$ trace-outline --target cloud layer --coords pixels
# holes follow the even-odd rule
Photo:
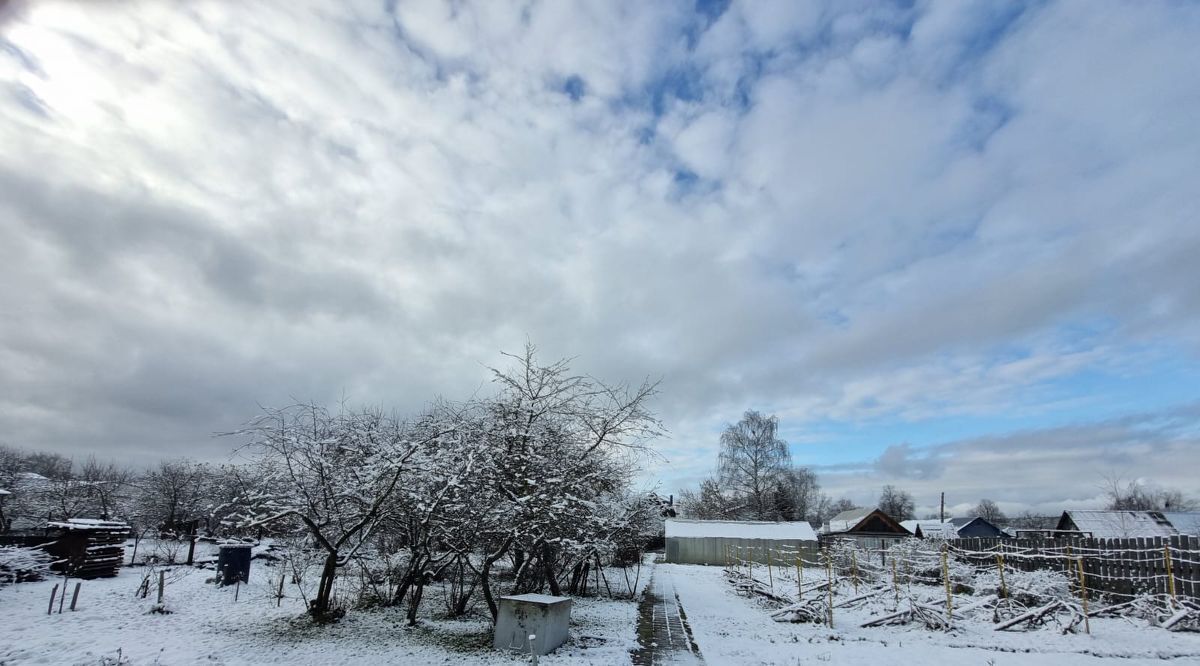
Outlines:
[[[1128,383],[1178,381],[1152,368],[1195,363],[1200,344],[1200,134],[1194,130],[1200,95],[1200,7],[1177,3],[792,3],[378,3],[75,3],[46,1],[0,8],[0,438],[22,446],[143,460],[166,455],[219,456],[229,445],[207,435],[242,422],[259,403],[341,397],[416,409],[437,393],[458,397],[475,391],[499,353],[533,339],[547,356],[576,355],[580,369],[612,379],[664,378],[659,410],[674,433],[656,475],[671,486],[711,466],[718,427],[752,406],[780,414],[802,462],[831,465],[878,460],[862,485],[887,477],[968,479],[967,454],[1025,436],[1030,413],[1076,437],[1051,440],[1055,451],[1091,450],[1084,432],[1144,407],[1113,398]],[[988,419],[991,434],[962,449],[888,434],[889,427],[948,418]],[[866,423],[881,434],[858,451],[812,433]],[[1157,395],[1158,410],[1196,399],[1194,382]],[[1051,501],[1069,501],[1086,491],[1057,485]],[[1195,445],[1179,445],[1172,455],[1200,464]],[[1013,497],[1047,480],[1013,481]],[[1113,445],[1136,459],[1137,442]]]

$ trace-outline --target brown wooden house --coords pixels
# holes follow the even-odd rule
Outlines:
[[[897,540],[914,536],[911,532],[890,516],[878,509],[864,508],[843,512],[833,517],[823,527],[819,537],[822,548],[837,539],[851,539],[859,546],[868,549],[885,549]]]

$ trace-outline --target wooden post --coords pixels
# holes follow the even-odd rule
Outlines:
[[[830,628],[834,628],[833,613],[833,598],[834,592],[832,568],[832,551],[830,549],[826,551],[826,563],[828,599],[828,624]]]
[[[773,581],[772,560],[771,549],[768,545],[763,548],[766,552],[766,558],[769,580],[769,587],[773,595]]]
[[[856,556],[856,552],[852,550],[851,552],[852,560],[852,566],[851,570],[852,578],[854,586],[855,593],[857,596],[859,587],[857,564]]]
[[[52,614],[53,611],[55,598],[59,587],[59,584],[56,583],[52,589],[49,602],[47,614]],[[65,595],[65,589],[64,592]]]
[[[1005,580],[1004,559],[1002,554],[997,554],[996,558],[998,566],[1000,582],[1000,598],[1008,598]]]
[[[892,565],[892,582],[895,602],[898,606],[898,594],[897,571],[897,563],[894,556],[891,561]]]
[[[948,624],[952,618],[952,591],[949,577],[948,560],[948,546],[943,543],[942,550],[942,564],[946,597],[947,620]]]
[[[81,586],[81,582],[77,582],[72,597],[72,602],[70,608],[70,610],[74,612],[76,609],[77,602],[79,595]],[[64,591],[65,594],[65,588]]]
[[[797,601],[802,601],[803,564],[802,566],[802,551],[798,546],[797,550],[795,563],[797,574]]]
[[[1077,560],[1077,568],[1082,606],[1086,633],[1090,634],[1090,624],[1088,616],[1088,604],[1086,582],[1083,566],[1083,558],[1081,555]]]
[[[68,576],[65,572],[64,574],[62,586],[62,594],[59,599],[59,604],[58,613],[62,614],[65,603],[65,598],[67,595],[67,588]]]
[[[1164,558],[1169,592],[1173,605],[1176,601],[1176,596],[1175,581],[1173,573],[1172,561],[1169,544],[1164,544]]]
[[[1071,568],[1071,562],[1073,558],[1072,549],[1070,544],[1067,544],[1065,549],[1066,553],[1066,558],[1064,562],[1064,572],[1070,572]],[[1070,577],[1068,575],[1068,581],[1070,581]]]
[[[748,569],[748,574],[750,582],[751,590],[751,596],[753,593],[753,585],[754,583],[752,566],[753,562],[753,550],[751,549],[750,555],[747,559]]]
[[[240,576],[235,585],[235,597],[234,601],[237,602],[238,600],[239,595],[240,591]]]
[[[158,589],[157,598],[157,602],[160,606],[163,602],[164,597],[165,579],[165,571],[159,571]]]
[[[283,596],[283,591],[286,575],[286,573],[281,573],[280,583],[279,584],[277,594],[277,609],[281,604]]]

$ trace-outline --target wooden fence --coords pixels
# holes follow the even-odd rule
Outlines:
[[[1157,594],[1200,598],[1200,538],[1193,536],[1174,536],[1153,538],[1028,538],[1016,539],[976,538],[948,541],[955,557],[981,567],[994,566],[997,554],[1003,557],[1005,566],[1025,571],[1059,570],[1076,581],[1080,561],[1084,575],[1084,586],[1092,597],[1103,595],[1129,597],[1141,594]]]

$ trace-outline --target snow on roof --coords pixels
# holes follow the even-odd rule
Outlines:
[[[844,511],[834,516],[825,524],[824,531],[827,533],[848,531],[864,519],[864,518],[875,510],[874,508],[860,508]]]
[[[1070,510],[1065,512],[1080,532],[1090,532],[1094,538],[1137,538],[1168,537],[1178,533],[1161,513],[1149,511],[1081,510]]]
[[[788,522],[709,520],[669,519],[665,521],[666,537],[722,538],[790,540],[802,540],[815,541],[817,537],[811,526],[804,521]]]
[[[526,593],[528,594],[504,596],[500,598],[503,600],[510,600],[541,605],[552,605],[568,601],[570,601],[570,597],[556,596],[533,593]]]
[[[122,522],[94,519],[88,519],[75,518],[65,521],[47,523],[49,527],[72,530],[107,529],[126,529],[130,526]]]
[[[919,527],[922,536],[928,538],[942,538],[951,539],[957,537],[957,527],[948,518],[945,523],[935,519],[927,519],[925,520],[907,520],[900,523],[904,528],[915,535]]]
[[[0,495],[10,495],[13,494],[9,491],[2,488],[0,488]]]
[[[1163,512],[1164,518],[1182,535],[1200,536],[1200,513],[1194,512]]]

